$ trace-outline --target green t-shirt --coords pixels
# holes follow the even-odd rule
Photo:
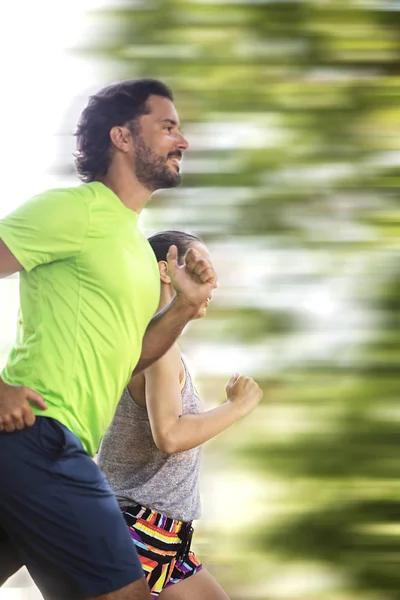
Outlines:
[[[137,227],[138,215],[124,206],[117,196],[99,181],[73,188],[50,190],[28,201],[0,222],[0,237],[24,268],[20,275],[20,310],[17,338],[1,376],[8,384],[25,385],[43,395],[49,408],[45,412],[33,406],[34,413],[57,419],[77,435],[90,456],[97,451],[100,440],[111,420],[120,397],[140,356],[142,341],[146,328],[157,309],[160,293],[158,265],[151,247]]]

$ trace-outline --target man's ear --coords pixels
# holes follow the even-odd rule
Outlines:
[[[128,152],[131,146],[132,142],[132,136],[130,131],[127,127],[123,126],[113,126],[110,131],[110,138],[113,145],[118,149],[123,152]]]
[[[166,261],[159,261],[158,263],[160,274],[160,278],[163,283],[169,284],[171,283],[171,279],[168,274],[168,265]]]

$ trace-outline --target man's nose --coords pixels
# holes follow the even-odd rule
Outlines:
[[[188,150],[189,144],[185,137],[181,134],[179,134],[180,138],[178,141],[178,148],[182,151]]]

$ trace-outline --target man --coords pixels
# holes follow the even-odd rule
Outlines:
[[[157,263],[148,242],[137,229],[138,215],[156,189],[177,186],[180,182],[180,158],[189,145],[179,131],[179,120],[169,88],[154,79],[117,83],[92,96],[78,123],[76,166],[84,185],[75,188],[52,190],[33,198],[0,222],[0,277],[20,272],[20,314],[18,336],[0,380],[0,584],[25,563],[46,600],[72,600],[98,598],[102,600],[144,600],[150,598],[137,555],[115,499],[99,468],[91,459],[113,415],[123,389],[133,373],[140,372],[163,355],[217,285],[212,265],[193,250],[186,254],[184,265],[178,265],[176,247],[171,247],[169,258],[177,299],[161,314],[153,318],[159,301],[159,279]]]

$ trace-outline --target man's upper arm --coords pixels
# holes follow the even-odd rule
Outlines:
[[[88,209],[79,188],[69,188],[62,190],[50,190],[26,202],[0,221],[0,239],[2,243],[0,253],[0,276],[5,276],[22,269],[28,272],[37,266],[70,257],[79,254],[86,238],[89,221]]]
[[[11,252],[6,245],[3,240],[0,239],[0,278],[3,278],[13,274],[23,269],[22,265],[19,262]]]

